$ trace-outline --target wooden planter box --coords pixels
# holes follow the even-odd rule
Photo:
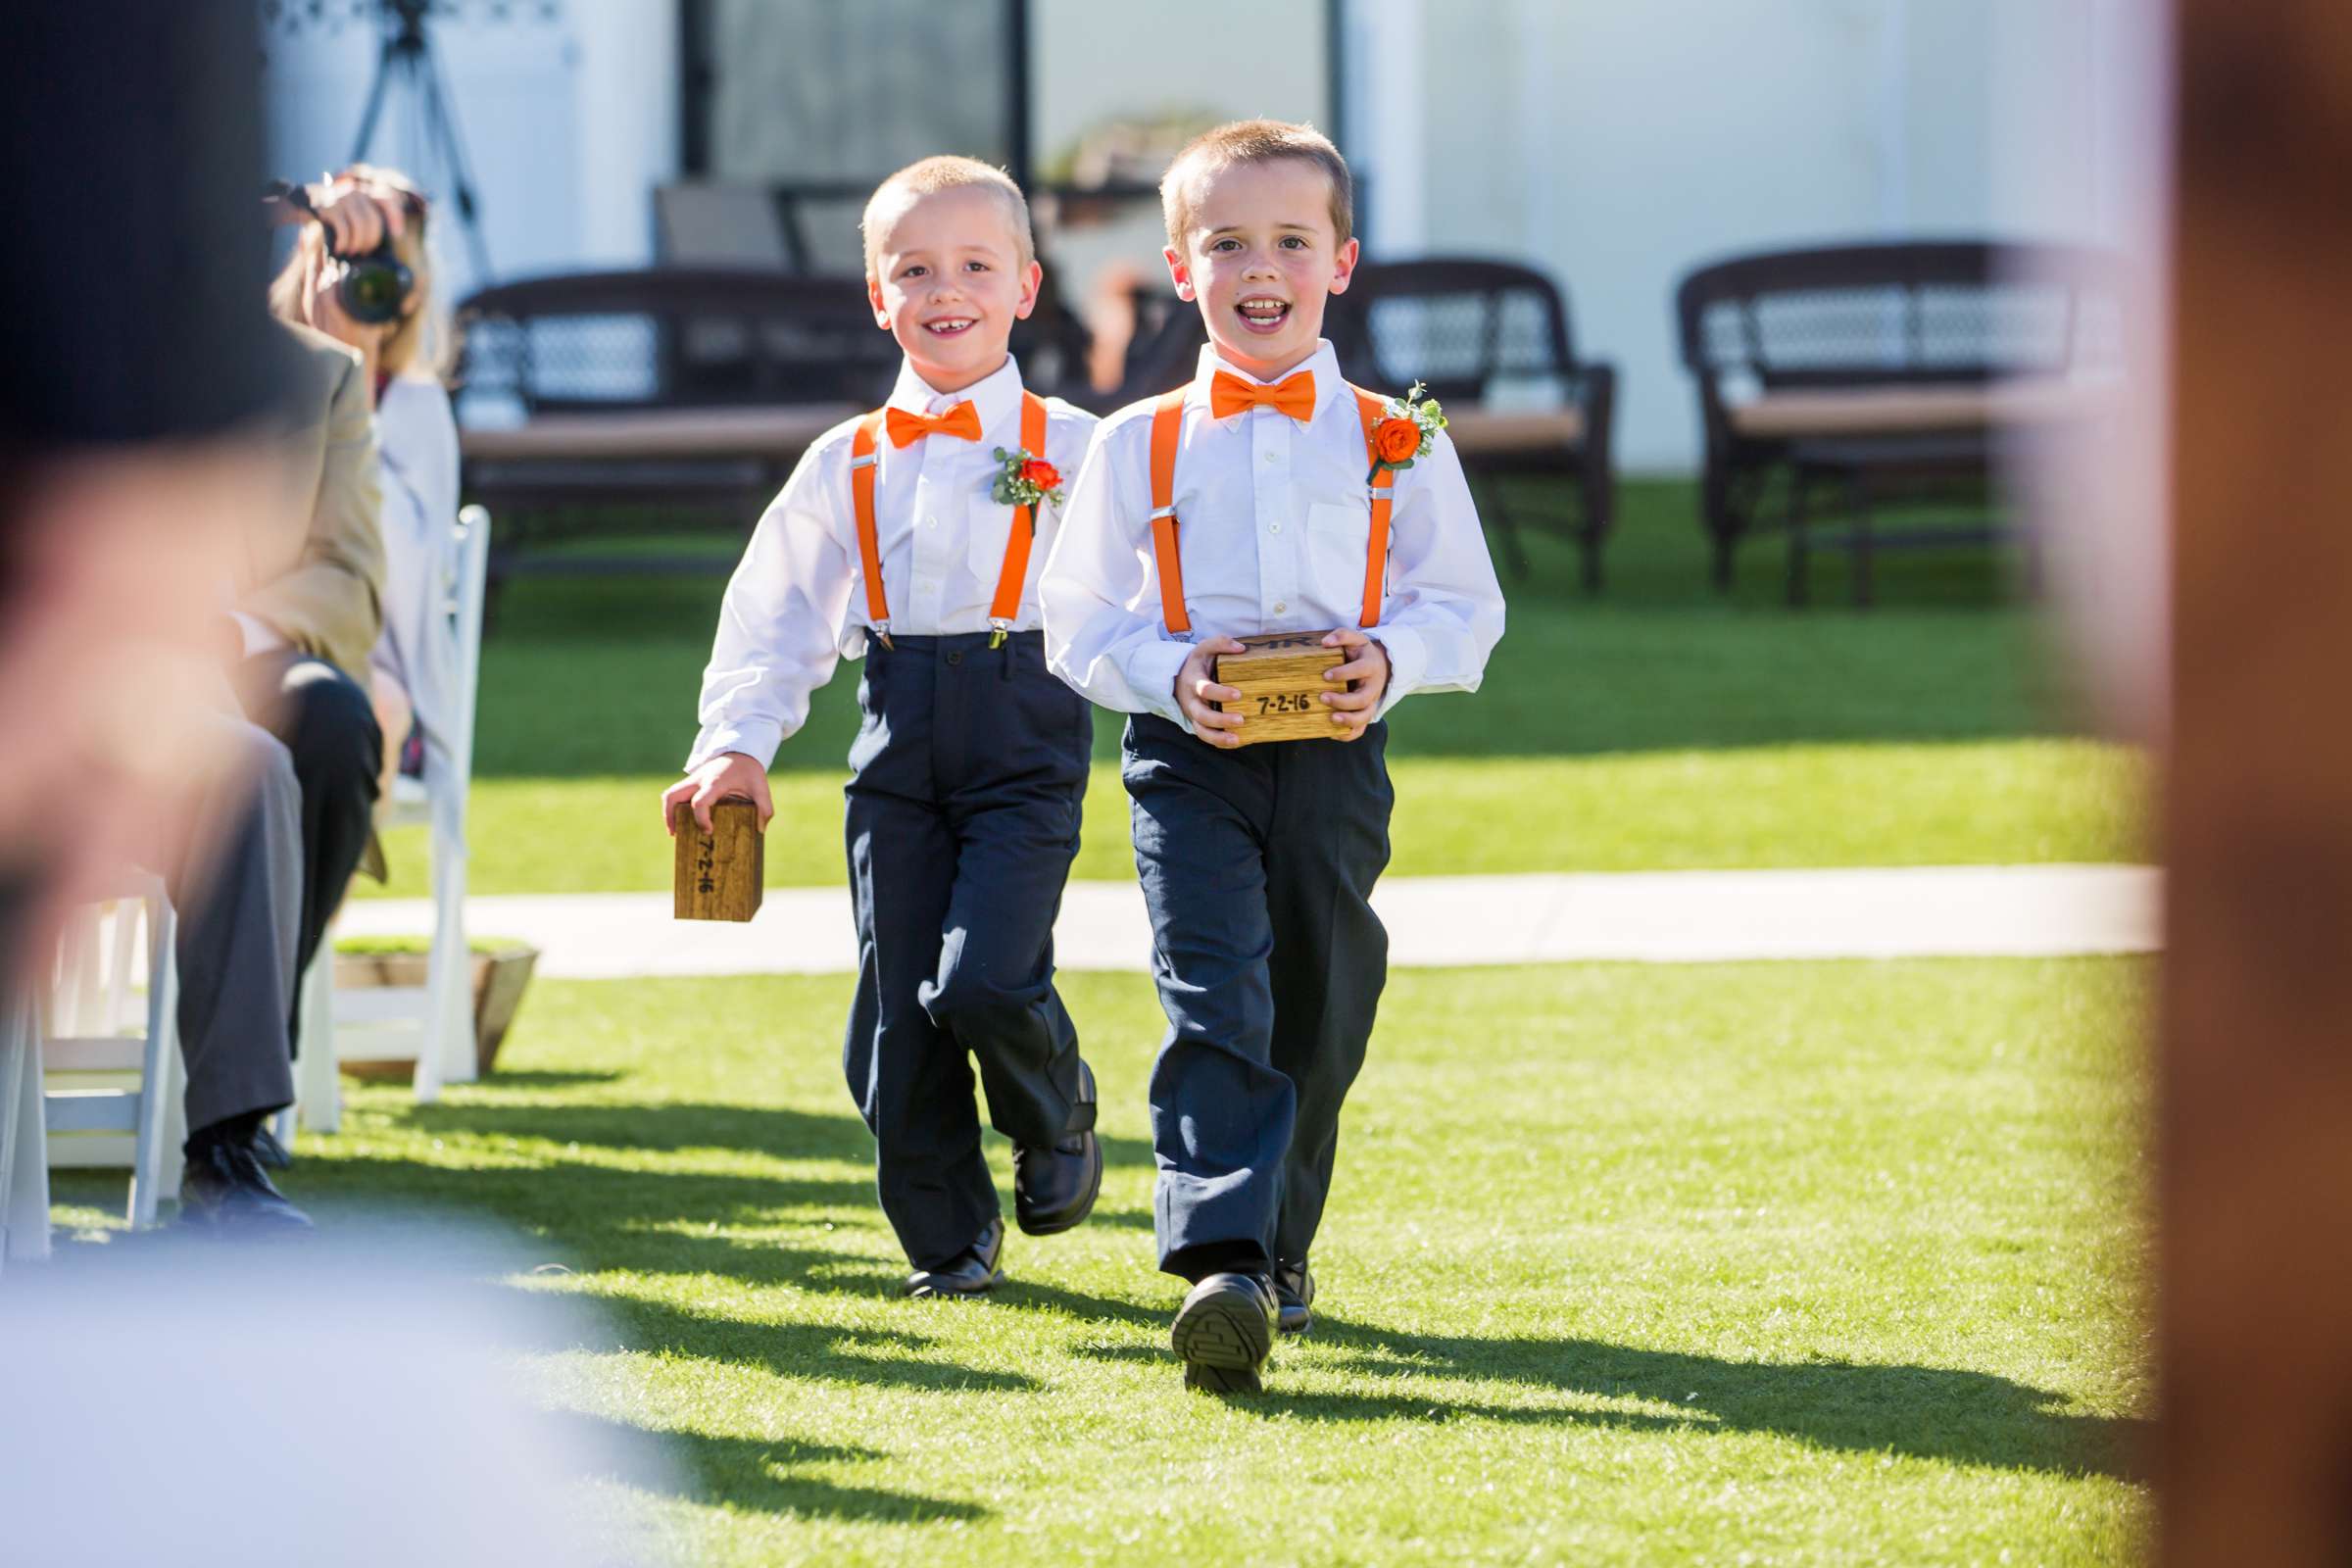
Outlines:
[[[471,954],[472,1008],[479,1074],[488,1076],[532,974],[539,950],[517,944],[489,950],[477,949]],[[429,959],[424,953],[364,954],[338,953],[335,959],[335,983],[339,991],[390,986],[425,986]],[[416,1064],[413,1060],[343,1058],[338,1064],[341,1072],[363,1079],[401,1081],[413,1080]]]

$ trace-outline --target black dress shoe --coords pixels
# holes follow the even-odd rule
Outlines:
[[[1263,1391],[1259,1374],[1271,1350],[1277,1306],[1272,1281],[1257,1274],[1228,1272],[1211,1274],[1198,1283],[1187,1297],[1171,1327],[1171,1348],[1184,1364],[1186,1387],[1207,1392],[1255,1394]]]
[[[295,1158],[265,1123],[256,1127],[251,1143],[252,1150],[259,1163],[267,1170],[282,1171],[291,1168]]]
[[[1045,1147],[1016,1145],[1013,1153],[1015,1212],[1022,1233],[1040,1238],[1075,1228],[1090,1215],[1098,1198],[1103,1170],[1102,1154],[1097,1135],[1091,1128]],[[1082,1062],[1083,1103],[1092,1104],[1095,1096],[1094,1075]]]
[[[1273,1275],[1273,1285],[1278,1304],[1277,1329],[1282,1334],[1304,1333],[1312,1324],[1311,1304],[1315,1295],[1315,1284],[1307,1264],[1303,1259],[1296,1263],[1277,1263]]]
[[[904,1284],[904,1293],[910,1298],[952,1297],[964,1298],[981,1296],[1003,1283],[1004,1275],[998,1266],[1004,1235],[1002,1219],[992,1219],[973,1245],[937,1269],[914,1269]]]
[[[179,1216],[182,1223],[211,1229],[217,1233],[259,1237],[309,1233],[313,1228],[311,1220],[272,1186],[248,1142],[211,1141],[190,1152],[183,1170]]]

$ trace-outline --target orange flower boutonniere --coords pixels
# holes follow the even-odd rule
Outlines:
[[[1448,423],[1438,402],[1425,396],[1426,384],[1416,381],[1403,399],[1390,399],[1385,407],[1384,416],[1374,426],[1371,439],[1372,461],[1366,483],[1374,483],[1383,469],[1395,471],[1410,467],[1415,460],[1431,451],[1437,434]]]
[[[992,485],[991,498],[999,504],[1027,507],[1033,510],[1044,505],[1058,507],[1063,503],[1062,476],[1054,465],[1019,448],[1009,449],[1000,447],[993,450],[1001,468]]]

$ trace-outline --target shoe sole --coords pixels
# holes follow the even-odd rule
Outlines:
[[[1099,1137],[1095,1143],[1090,1184],[1084,1199],[1067,1214],[1049,1223],[1038,1224],[1016,1215],[1016,1223],[1022,1234],[1036,1239],[1060,1234],[1076,1228],[1089,1218],[1098,1200],[1103,1175],[1104,1162]]]
[[[1001,1269],[992,1274],[984,1285],[973,1289],[943,1288],[929,1284],[903,1286],[903,1294],[909,1299],[967,1299],[976,1298],[991,1293],[1004,1282],[1005,1276]]]
[[[1272,1334],[1264,1312],[1248,1292],[1236,1290],[1186,1302],[1171,1328],[1171,1349],[1185,1364],[1186,1387],[1215,1393],[1262,1393],[1259,1372],[1271,1350]]]

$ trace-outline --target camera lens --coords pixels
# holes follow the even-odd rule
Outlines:
[[[354,320],[368,324],[380,324],[397,318],[413,281],[408,268],[380,253],[351,263],[337,286],[339,304]]]

